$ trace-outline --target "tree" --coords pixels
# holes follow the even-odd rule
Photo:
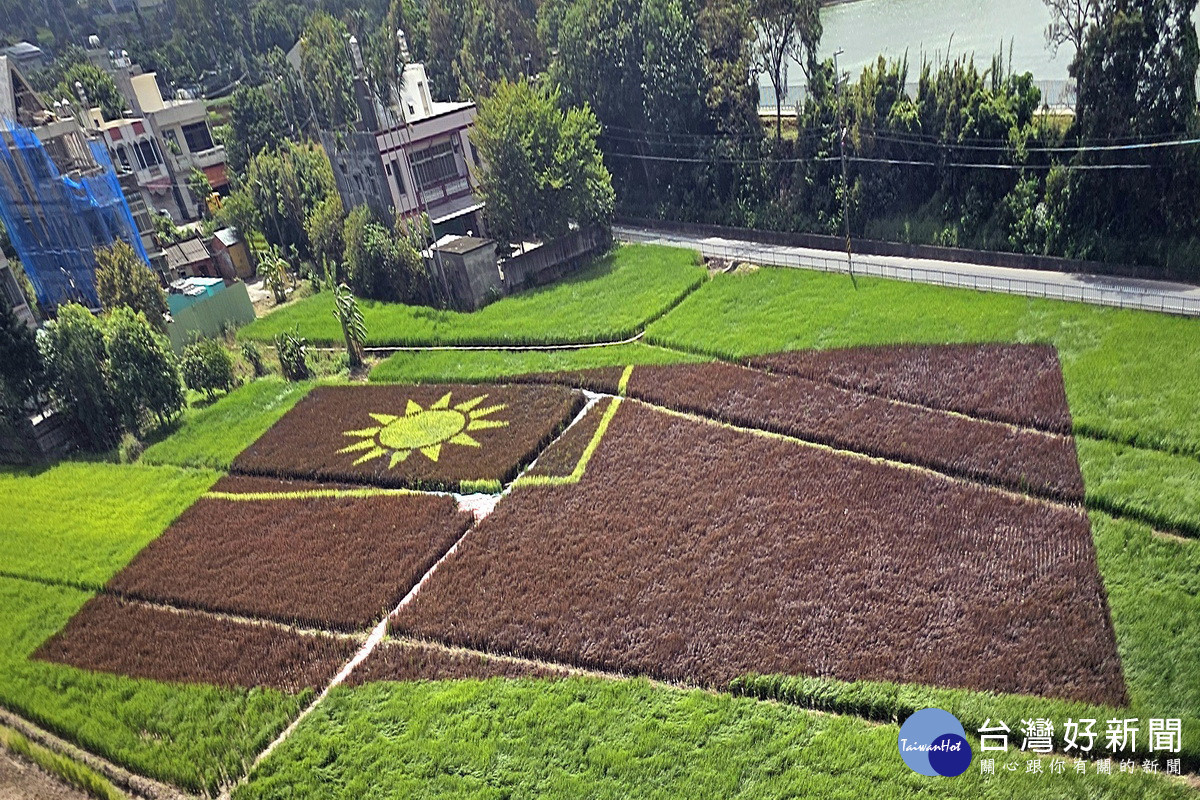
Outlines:
[[[326,13],[317,11],[308,18],[301,40],[301,71],[306,89],[313,103],[320,127],[331,130],[345,130],[351,128],[357,119],[357,110],[353,93],[351,64],[346,42],[348,34],[346,26]]]
[[[1090,28],[1070,70],[1077,82],[1077,101],[1074,134],[1087,143],[1188,137],[1200,132],[1195,81],[1200,54],[1195,26],[1191,21],[1198,0],[1105,0],[1097,23]],[[1076,171],[1072,177],[1070,219],[1077,232],[1075,240],[1084,246],[1077,254],[1091,257],[1098,230],[1130,242],[1136,257],[1141,257],[1146,231],[1192,238],[1200,208],[1194,188],[1200,177],[1200,161],[1192,147],[1139,151],[1134,159],[1112,152],[1085,152],[1076,157],[1081,166],[1095,166],[1132,161],[1154,165],[1150,170],[1138,170],[1135,179],[1119,170]]]
[[[269,86],[239,86],[231,97],[230,138],[226,146],[230,165],[236,173],[244,173],[251,159],[264,150],[273,150],[281,146],[288,125],[283,108],[275,91]]]
[[[705,47],[704,74],[708,76],[706,102],[720,130],[734,135],[759,134],[762,127],[758,112],[759,88],[755,75],[755,33],[749,0],[707,0],[701,9],[697,23]]]
[[[60,410],[75,423],[85,446],[95,450],[105,450],[115,445],[120,435],[120,414],[113,400],[109,383],[107,354],[103,328],[93,314],[81,305],[69,303],[59,307],[57,318],[44,326],[39,342],[52,397]]]
[[[1047,45],[1055,55],[1061,46],[1069,43],[1076,53],[1082,49],[1086,33],[1090,27],[1098,22],[1101,5],[1101,0],[1043,0],[1052,18],[1045,32]]]
[[[496,236],[506,241],[523,241],[530,238],[551,237],[566,233],[570,222],[607,224],[611,219],[614,198],[611,179],[596,145],[600,125],[588,107],[561,112],[559,91],[536,88],[524,81],[497,85],[492,96],[480,102],[474,139],[487,166],[481,179],[481,192],[485,199],[489,223]]]
[[[44,94],[48,104],[65,98],[77,107],[80,101],[76,81],[80,84],[90,106],[99,106],[106,119],[115,119],[120,117],[125,107],[125,102],[110,74],[90,63],[85,52],[77,46],[67,46],[50,66],[29,76],[33,86]]]
[[[343,236],[345,247],[343,257],[347,281],[357,295],[373,299],[391,302],[422,303],[432,302],[433,297],[428,274],[421,255],[408,236],[401,232],[392,230],[375,220],[366,206],[360,206],[347,215]]]
[[[155,274],[128,243],[119,240],[109,247],[97,248],[96,290],[102,306],[110,311],[122,306],[141,312],[157,331],[165,333],[166,327],[165,316],[168,312],[166,297]]]
[[[0,291],[0,423],[14,421],[23,415],[28,405],[37,400],[43,384],[44,371],[33,330],[19,318],[4,294]]]
[[[460,48],[453,68],[463,96],[477,98],[489,94],[492,86],[503,79],[513,81],[540,71],[543,59],[535,28],[536,5],[528,0],[470,0],[467,9],[467,19]]]
[[[345,214],[340,197],[334,194],[323,200],[312,209],[305,221],[305,230],[312,247],[313,260],[327,272],[337,273],[336,265],[340,264],[344,251],[343,230]]]
[[[106,342],[113,401],[125,428],[135,435],[139,435],[147,418],[152,415],[160,425],[175,417],[186,403],[180,381],[180,375],[169,342],[151,328],[143,314],[121,306],[114,310],[107,319]]]
[[[215,397],[216,391],[230,391],[236,384],[233,357],[216,339],[202,339],[187,346],[184,351],[181,364],[183,379],[189,389],[204,392],[210,401]]]
[[[289,381],[299,381],[308,379],[311,374],[307,361],[307,340],[296,333],[282,332],[275,337],[275,344],[283,375]]]
[[[782,99],[787,90],[788,60],[799,62],[810,82],[817,69],[816,54],[822,33],[822,26],[819,14],[819,0],[767,0],[754,5],[754,23],[757,34],[759,64],[767,73],[775,93],[777,116],[777,140],[782,137]]]
[[[270,247],[255,254],[258,262],[257,274],[263,279],[264,286],[272,292],[277,305],[286,302],[286,291],[292,284],[289,272],[290,266],[280,253],[278,247]]]
[[[186,178],[186,185],[189,192],[193,197],[200,209],[202,217],[207,218],[210,214],[208,201],[213,191],[211,183],[203,171],[193,166]]]
[[[340,323],[346,344],[350,366],[353,368],[362,367],[364,354],[363,348],[366,337],[365,321],[354,296],[347,284],[341,283],[334,289],[334,315]]]
[[[251,160],[242,186],[248,194],[249,205],[254,209],[253,216],[270,242],[303,258],[312,256],[312,245],[307,235],[306,224],[308,212],[327,198],[336,195],[332,166],[323,150],[310,144],[298,144],[290,141],[277,152],[263,151]]]

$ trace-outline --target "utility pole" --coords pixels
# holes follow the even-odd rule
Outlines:
[[[838,48],[833,54],[835,74],[835,89],[838,111],[838,121],[840,132],[839,143],[842,178],[842,203],[844,235],[848,262],[848,269],[853,285],[857,289],[856,279],[853,270],[852,252],[849,222],[849,192],[846,147],[846,143],[848,132],[844,116],[844,105],[842,95],[842,76],[838,66],[838,56],[844,53],[844,49]]]

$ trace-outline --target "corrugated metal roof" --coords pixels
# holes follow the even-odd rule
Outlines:
[[[169,268],[176,268],[211,259],[211,254],[201,238],[193,238],[165,247],[163,252]]]

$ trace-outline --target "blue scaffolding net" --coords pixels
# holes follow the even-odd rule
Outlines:
[[[78,302],[95,309],[100,305],[95,286],[96,249],[122,240],[131,245],[146,264],[150,263],[105,146],[97,142],[86,142],[95,165],[76,176],[62,174],[44,145],[32,130],[8,120],[0,122],[0,219],[43,308],[47,309],[67,302]]]

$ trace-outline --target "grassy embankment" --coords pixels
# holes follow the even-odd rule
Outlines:
[[[369,346],[406,345],[539,345],[613,341],[631,337],[702,283],[707,274],[692,251],[642,245],[622,246],[590,266],[558,282],[504,298],[470,314],[401,304],[360,301]],[[332,293],[325,292],[288,305],[261,318],[239,330],[239,338],[270,342],[277,333],[297,330],[315,344],[338,346],[343,342],[341,330],[333,314]]]

